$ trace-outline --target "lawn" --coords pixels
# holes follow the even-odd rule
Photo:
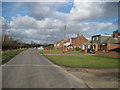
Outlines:
[[[27,49],[19,49],[17,50],[13,50],[6,52],[2,54],[2,57],[0,61],[2,61],[2,62],[11,58],[21,52]],[[0,57],[1,57],[1,56],[0,55]]]
[[[53,62],[58,65],[66,66],[75,67],[83,67],[98,68],[117,68],[118,66],[118,58],[112,58],[100,56],[90,55],[45,55],[45,57],[46,57]]]
[[[76,67],[84,67],[99,68],[117,68],[118,66],[118,58],[113,58],[101,56],[91,55],[43,55],[46,57],[50,60],[56,64],[65,66]],[[67,53],[67,51],[63,53],[63,51],[53,50],[39,50],[40,53],[45,54],[79,54],[82,52],[71,52],[73,51],[69,52],[69,50]]]

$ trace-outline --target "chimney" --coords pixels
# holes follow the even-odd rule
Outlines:
[[[79,37],[81,35],[78,33],[77,37]]]

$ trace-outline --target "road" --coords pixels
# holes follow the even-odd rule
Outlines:
[[[64,70],[59,66],[56,65],[51,62],[46,58],[39,53],[34,49],[31,48],[27,50],[22,52],[13,58],[8,62],[6,64],[2,65],[2,87],[5,88],[87,88],[87,86],[81,81],[83,80],[78,79],[74,76],[73,76]]]

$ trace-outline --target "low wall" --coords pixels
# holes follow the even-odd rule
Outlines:
[[[113,57],[118,58],[116,57],[120,58],[120,53],[111,51],[106,52],[100,51],[98,51],[94,54],[97,55],[102,56]]]

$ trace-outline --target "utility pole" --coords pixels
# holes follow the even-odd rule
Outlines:
[[[66,38],[66,28],[67,28],[65,24],[64,29],[64,41]],[[63,52],[64,54],[64,49],[65,47],[63,42],[63,44]]]
[[[64,39],[66,39],[66,28],[67,28],[65,24],[64,31]]]

